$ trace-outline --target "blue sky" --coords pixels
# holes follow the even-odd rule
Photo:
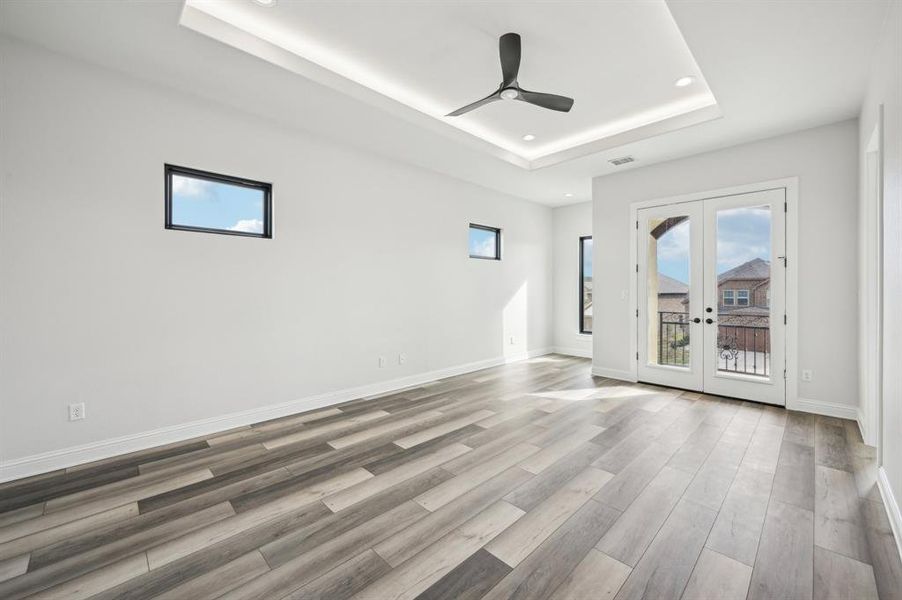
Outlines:
[[[469,254],[473,256],[481,256],[494,258],[496,250],[495,232],[476,228],[470,228],[469,233]]]
[[[192,226],[258,233],[263,232],[263,191],[177,175],[172,176],[172,222],[176,225]]]
[[[769,207],[749,207],[718,211],[717,217],[717,273],[719,274],[755,258],[761,258],[770,262],[770,237],[771,215]],[[671,229],[658,240],[658,269],[660,273],[689,284],[689,222],[686,221]]]
[[[593,239],[588,239],[584,241],[583,266],[583,276],[587,278],[592,278]]]

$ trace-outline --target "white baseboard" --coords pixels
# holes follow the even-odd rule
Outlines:
[[[790,399],[787,403],[787,409],[833,417],[857,421],[859,416],[857,406],[829,402],[805,398]]]
[[[577,348],[556,346],[553,348],[553,352],[557,354],[588,358],[592,358],[592,351],[590,348],[589,350]]]
[[[636,376],[629,371],[610,369],[592,366],[592,375],[629,382],[636,382],[637,380]]]
[[[379,395],[445,378],[472,372],[552,353],[552,348],[539,348],[519,354],[494,358],[422,373],[392,380],[329,392],[292,401],[195,421],[24,457],[0,462],[0,483],[155,447],[210,435],[238,427],[303,412],[357,399]]]
[[[902,512],[893,492],[884,468],[880,467],[878,470],[877,482],[894,536],[897,547],[900,557],[902,557]]]
[[[863,408],[859,406],[856,412],[856,420],[861,437],[863,442],[867,445],[876,446],[872,443],[869,443],[868,433],[865,423],[866,423]]]

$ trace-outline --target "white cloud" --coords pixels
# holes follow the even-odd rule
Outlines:
[[[229,228],[229,230],[242,232],[255,233],[263,233],[263,221],[258,219],[244,219],[238,221],[235,225]]]
[[[717,220],[717,265],[719,273],[757,258],[770,260],[771,222],[771,212],[769,207],[745,207],[720,211]]]
[[[770,250],[767,245],[757,244],[751,244],[746,241],[735,242],[724,240],[718,240],[717,244],[718,272],[722,272],[750,261],[756,258],[761,258],[765,260],[769,260],[770,254]]]
[[[172,179],[172,190],[173,194],[186,198],[209,198],[213,193],[213,182],[173,174]]]
[[[657,240],[657,256],[659,261],[675,261],[677,260],[688,261],[690,245],[690,225],[688,219],[670,229]]]
[[[474,256],[479,256],[494,257],[496,252],[496,242],[494,236],[488,236],[482,239],[470,239],[470,254]]]

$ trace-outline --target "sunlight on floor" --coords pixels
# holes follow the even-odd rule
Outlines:
[[[528,344],[528,282],[524,282],[504,308],[502,316],[503,322],[503,335],[502,339],[503,355],[507,358],[521,357],[527,352]]]

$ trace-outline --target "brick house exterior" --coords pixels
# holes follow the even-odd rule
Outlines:
[[[658,311],[662,312],[683,313],[687,312],[688,296],[689,289],[688,285],[680,281],[659,273],[658,276]]]
[[[770,262],[756,258],[718,275],[718,327],[719,343],[739,351],[752,351],[769,353],[770,279]],[[659,273],[657,306],[663,323],[688,322],[688,298],[689,288],[688,284]]]
[[[753,307],[761,309],[768,309],[770,302],[769,292],[770,288],[770,263],[760,258],[756,258],[718,275],[718,312],[727,312],[746,307]],[[768,310],[761,310],[761,316],[768,314]]]
[[[741,350],[769,353],[770,278],[771,264],[760,258],[756,258],[718,275],[718,310],[719,334],[731,347]]]

